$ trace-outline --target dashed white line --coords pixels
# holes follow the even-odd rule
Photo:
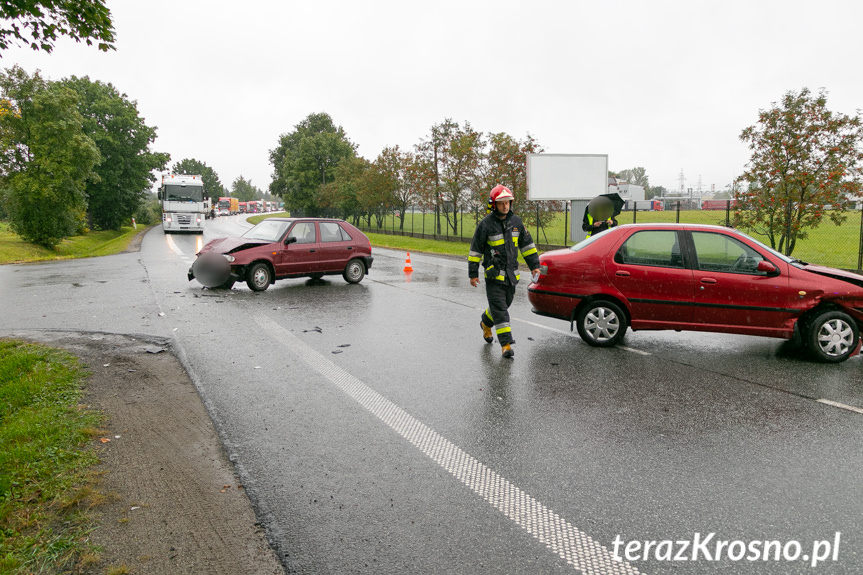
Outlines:
[[[825,399],[817,399],[816,401],[820,403],[861,414],[863,414],[863,408],[857,407],[834,401]]]
[[[361,381],[320,354],[273,320],[265,316],[255,316],[254,320],[278,342],[294,353],[311,368],[316,371],[464,484],[576,569],[588,575],[638,575],[639,571],[627,562],[614,559],[612,552],[516,486]]]

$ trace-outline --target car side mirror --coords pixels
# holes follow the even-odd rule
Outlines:
[[[296,243],[298,238],[295,236],[289,236],[285,241],[285,245],[290,245],[288,244]]]
[[[756,268],[758,272],[763,272],[769,275],[778,275],[779,273],[778,269],[770,262],[766,260],[761,260],[758,264]]]

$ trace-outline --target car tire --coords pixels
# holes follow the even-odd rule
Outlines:
[[[215,289],[224,290],[231,290],[235,283],[235,279],[229,279],[222,284],[216,287]]]
[[[806,321],[806,329],[804,335],[804,340],[810,352],[820,361],[827,363],[838,363],[848,359],[855,350],[859,339],[859,332],[856,322],[847,314],[840,311],[835,310],[823,312]]]
[[[248,270],[246,280],[248,287],[254,291],[264,291],[268,288],[272,281],[272,275],[269,266],[261,261],[252,265]]]
[[[353,259],[348,262],[343,274],[344,279],[349,283],[355,284],[360,282],[364,277],[366,272],[365,266],[360,259]]]
[[[580,336],[588,344],[595,347],[612,347],[621,341],[627,329],[627,321],[623,310],[615,303],[605,300],[597,300],[584,305],[579,311],[576,318],[577,328]]]

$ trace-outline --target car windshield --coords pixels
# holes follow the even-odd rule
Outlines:
[[[283,221],[266,220],[261,222],[243,234],[242,238],[263,240],[273,242],[278,241],[284,234],[291,222]]]
[[[787,263],[802,263],[800,261],[785,255],[766,245],[762,242],[738,230],[733,230],[738,234],[755,243],[762,248],[767,251],[772,255],[778,258]]]

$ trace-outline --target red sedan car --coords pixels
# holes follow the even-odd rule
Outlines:
[[[209,241],[198,253],[198,257],[188,272],[188,280],[196,279],[206,287],[230,289],[236,281],[245,281],[253,291],[263,291],[278,279],[300,277],[320,278],[326,275],[342,275],[348,283],[359,283],[371,267],[373,261],[369,239],[362,231],[343,220],[319,218],[290,218],[274,217],[262,221],[239,237],[225,237]]]
[[[863,322],[863,276],[837,269],[809,264],[784,256],[745,234],[719,226],[679,224],[635,224],[616,227],[592,237],[568,249],[549,252],[540,257],[540,279],[527,288],[534,313],[574,322],[582,339],[592,346],[612,346],[621,341],[628,327],[634,330],[689,330],[752,335],[800,340],[820,361],[838,363],[860,352],[859,330]]]

